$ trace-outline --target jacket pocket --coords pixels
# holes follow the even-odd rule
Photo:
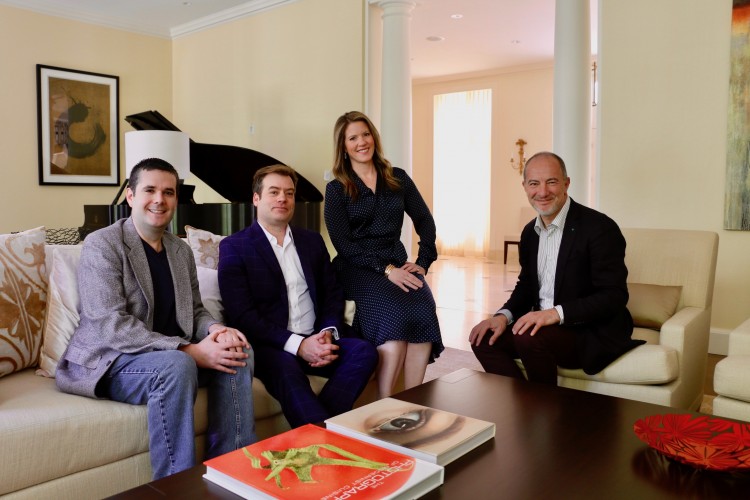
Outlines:
[[[65,359],[71,362],[89,369],[95,369],[101,360],[101,356],[87,349],[71,344],[70,344],[65,355]]]

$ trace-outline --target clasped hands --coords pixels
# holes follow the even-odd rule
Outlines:
[[[560,316],[555,308],[551,308],[543,311],[532,311],[522,316],[513,323],[511,331],[515,335],[522,335],[529,331],[529,335],[534,336],[541,327],[556,324],[560,322]],[[484,320],[472,328],[469,337],[469,341],[471,345],[479,346],[484,336],[491,331],[492,333],[488,343],[492,346],[507,327],[508,321],[507,316],[500,314]]]
[[[411,273],[417,273],[425,276],[425,269],[415,263],[407,262],[399,268],[394,267],[389,273],[387,277],[391,282],[395,284],[405,292],[407,292],[411,289],[417,289],[422,288],[423,282],[416,276]]]
[[[335,352],[339,350],[339,346],[333,343],[332,329],[325,329],[318,333],[310,335],[301,342],[296,354],[308,362],[311,367],[323,367],[335,361],[339,356]]]
[[[236,370],[231,367],[243,367],[247,364],[243,361],[250,356],[244,349],[250,349],[250,345],[243,333],[238,330],[217,323],[209,327],[209,334],[197,344],[189,343],[178,348],[193,357],[198,367],[212,369],[231,374],[236,374]]]

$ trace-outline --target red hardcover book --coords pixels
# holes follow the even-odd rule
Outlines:
[[[306,425],[204,462],[207,468],[205,478],[245,498],[314,499],[399,499],[416,498],[443,484],[443,467],[428,463],[412,457],[335,433],[314,425]]]

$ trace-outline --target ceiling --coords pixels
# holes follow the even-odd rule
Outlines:
[[[412,14],[411,35],[412,78],[428,78],[454,74],[480,72],[494,69],[548,63],[552,61],[554,49],[554,20],[555,0],[416,0],[417,5]],[[3,4],[51,15],[162,37],[175,37],[295,1],[290,0],[0,0]],[[591,0],[591,19],[596,19],[596,0]],[[596,44],[594,30],[592,37],[594,48]],[[435,37],[442,38],[437,41],[429,41]]]

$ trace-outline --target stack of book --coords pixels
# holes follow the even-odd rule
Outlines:
[[[327,420],[326,429],[313,425],[306,425],[207,461],[205,478],[245,498],[314,499],[334,500],[341,499],[415,499],[440,486],[444,480],[444,466],[495,436],[495,424],[390,398],[386,398]]]
[[[314,425],[309,424],[204,462],[207,468],[205,478],[244,498],[311,500],[362,499],[414,499],[443,484],[443,467],[335,433]]]

